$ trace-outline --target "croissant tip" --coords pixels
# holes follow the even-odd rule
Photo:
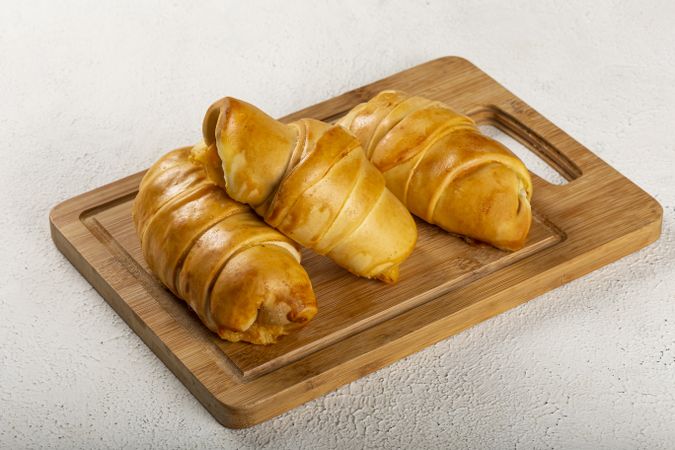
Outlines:
[[[291,322],[298,324],[304,324],[311,320],[315,316],[317,312],[317,308],[314,306],[310,306],[308,305],[298,312],[292,311],[287,315],[287,319]]]
[[[388,284],[392,284],[397,282],[399,277],[399,266],[397,265],[391,267],[383,272],[373,277]]]
[[[237,106],[245,103],[233,97],[226,96],[213,103],[208,109],[204,117],[202,124],[202,133],[205,144],[208,146],[214,143],[216,139],[216,131],[219,121],[224,112],[231,110],[233,105]]]

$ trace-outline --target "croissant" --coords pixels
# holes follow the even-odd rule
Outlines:
[[[369,160],[384,174],[387,186],[415,215],[448,231],[486,242],[504,250],[517,250],[523,246],[530,228],[532,185],[528,171],[522,162],[500,143],[482,134],[471,119],[454,111],[442,103],[396,91],[383,91],[367,102],[356,106],[336,123],[351,131],[359,139]]]
[[[232,98],[224,98],[212,105],[205,116],[203,130],[205,145],[216,148],[220,158],[227,192],[233,199],[251,205],[265,221],[302,245],[327,256],[356,275],[391,282],[397,281],[400,263],[413,251],[417,237],[416,226],[410,213],[386,187],[382,174],[367,160],[357,139],[341,127],[310,119],[303,119],[287,124],[279,122],[248,103]]]
[[[317,311],[316,300],[307,274],[300,264],[300,253],[292,241],[264,223],[246,206],[232,200],[212,179],[214,175],[207,170],[213,157],[204,145],[193,148],[183,148],[170,152],[157,161],[143,177],[131,212],[146,262],[163,284],[177,296],[185,300],[207,327],[224,339],[235,342],[241,340],[257,344],[269,344],[310,320]]]

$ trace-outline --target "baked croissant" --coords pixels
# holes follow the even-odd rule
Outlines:
[[[303,119],[284,125],[248,103],[232,98],[224,98],[212,105],[205,116],[203,130],[205,144],[216,149],[221,161],[227,192],[233,199],[251,205],[265,221],[302,245],[327,256],[356,275],[392,282],[398,279],[399,265],[413,250],[417,236],[415,221],[406,209],[386,187],[383,176],[366,158],[357,139],[341,127],[310,119]]]
[[[222,188],[213,182],[207,169],[213,158],[204,145],[171,151],[156,162],[143,177],[132,209],[133,219],[145,259],[151,269],[166,287],[189,304],[206,326],[224,339],[235,342],[241,340],[258,344],[269,344],[310,320],[317,311],[316,300],[307,274],[300,264],[300,254],[292,241],[260,220],[248,207],[230,199]]]
[[[517,250],[523,246],[530,228],[532,185],[528,171],[522,162],[500,143],[482,134],[471,119],[454,111],[443,103],[395,91],[383,91],[367,102],[358,105],[337,122],[356,135],[364,149],[368,158],[384,175],[388,187],[415,215],[448,231],[486,242],[504,250]]]

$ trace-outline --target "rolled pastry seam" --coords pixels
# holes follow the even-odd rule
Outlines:
[[[287,125],[273,119],[250,104],[231,98],[226,98],[215,103],[206,114],[203,128],[205,145],[210,148],[214,143],[222,165],[223,176],[228,193],[236,200],[251,205],[266,222],[300,244],[330,257],[338,264],[357,275],[392,282],[397,279],[397,267],[410,253],[414,247],[417,235],[414,221],[403,205],[386,189],[383,176],[367,159],[357,139],[341,127],[310,119],[302,119]]]
[[[228,340],[268,344],[304,324],[314,316],[317,309],[309,278],[300,264],[300,253],[293,242],[263,222],[247,206],[233,201],[210,177],[216,177],[200,161],[209,161],[208,147],[197,145],[191,153],[189,148],[179,149],[164,156],[148,172],[141,183],[133,208],[133,217],[146,262],[164,285],[189,304],[208,328]]]

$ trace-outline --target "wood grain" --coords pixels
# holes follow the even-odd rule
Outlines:
[[[303,263],[310,274],[319,302],[319,315],[303,330],[267,347],[222,342],[205,328],[193,313],[159,284],[144,263],[130,219],[130,209],[142,172],[61,203],[49,214],[55,244],[148,345],[223,425],[230,427],[249,427],[349,382],[638,249],[659,238],[662,210],[655,200],[469,62],[460,58],[448,57],[426,63],[285,117],[285,121],[305,116],[333,120],[383,89],[393,88],[444,101],[482,123],[494,125],[527,146],[570,182],[556,187],[533,175],[535,221],[525,249],[509,254],[484,246],[469,245],[431,225],[419,223],[420,238],[414,254],[402,265],[401,281],[393,286],[354,277],[321,256],[306,251]]]
[[[261,375],[366,328],[403,312],[461,285],[507,265],[560,241],[563,234],[536,219],[524,250],[514,253],[507,253],[484,245],[472,246],[434,226],[418,221],[419,238],[416,250],[401,268],[401,279],[396,285],[390,285],[353,276],[327,258],[305,249],[302,262],[310,276],[319,304],[320,314],[301,330],[288,336],[273,346],[254,346],[244,343],[231,343],[217,339],[216,343],[245,377]],[[134,271],[145,285],[158,284],[145,263],[131,218],[131,199],[85,215],[84,224],[109,247],[112,253],[120,259],[131,258],[124,264],[135,267]]]

